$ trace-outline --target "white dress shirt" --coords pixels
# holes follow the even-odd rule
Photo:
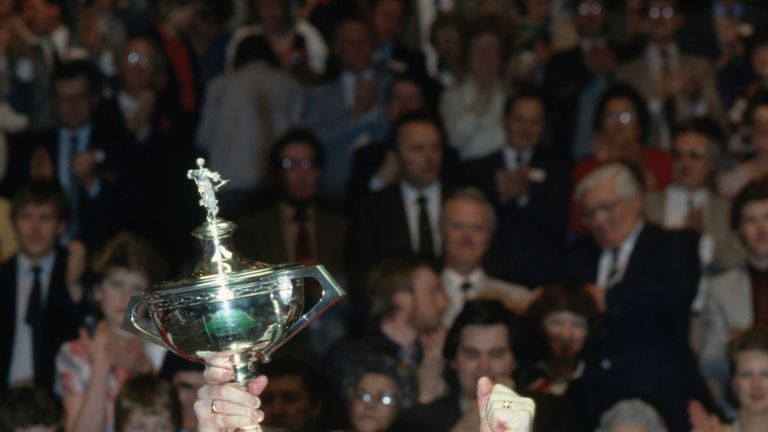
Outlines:
[[[529,165],[532,158],[533,152],[532,148],[521,151],[519,151],[509,145],[505,145],[502,152],[504,165],[507,170],[516,171],[521,169]],[[529,196],[525,195],[517,198],[517,204],[522,207],[525,207],[529,201]]]
[[[28,380],[34,378],[33,334],[32,327],[26,321],[26,312],[28,308],[34,278],[33,271],[33,265],[25,255],[18,253],[16,261],[16,286],[7,288],[16,289],[16,314],[14,328],[14,336],[8,381],[9,385],[22,380]],[[56,252],[52,252],[40,262],[41,302],[45,306],[50,284],[50,280],[56,257]]]
[[[423,189],[419,190],[413,187],[405,181],[400,182],[401,195],[406,215],[411,243],[412,251],[419,252],[419,205],[417,201],[420,196],[424,196],[427,200],[426,204],[432,236],[433,244],[433,248],[436,256],[440,255],[441,247],[441,238],[439,228],[438,230],[441,207],[441,185],[439,181],[435,182]]]
[[[618,248],[618,272],[616,277],[616,281],[622,281],[625,271],[638,237],[644,226],[644,222],[640,221],[630,234],[621,244]],[[608,281],[613,259],[613,250],[609,249],[603,249],[599,261],[597,280],[597,285],[601,288],[608,289]]]
[[[519,299],[528,293],[527,288],[488,276],[482,268],[477,268],[468,275],[463,275],[448,267],[444,267],[441,276],[442,284],[449,304],[443,317],[443,324],[449,328],[463,308],[466,301],[474,299],[483,294],[488,294],[488,298],[493,298],[506,301],[501,302],[508,303]],[[466,290],[461,286],[468,282],[471,286]]]

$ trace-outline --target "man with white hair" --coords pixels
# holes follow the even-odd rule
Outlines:
[[[640,184],[631,169],[624,164],[614,163],[602,166],[585,177],[577,187],[576,197],[581,206],[584,221],[594,236],[574,245],[567,261],[567,274],[574,280],[593,284],[592,291],[605,314],[606,331],[603,342],[603,365],[626,375],[629,393],[649,400],[654,400],[672,430],[689,430],[686,407],[689,400],[700,396],[710,400],[708,393],[688,343],[688,310],[696,292],[699,274],[696,235],[688,231],[666,231],[643,221]]]

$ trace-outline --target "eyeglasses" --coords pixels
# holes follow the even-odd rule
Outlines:
[[[671,19],[674,15],[674,9],[671,7],[651,7],[648,11],[648,15],[650,19],[660,19],[658,18]]]
[[[149,68],[152,66],[152,62],[150,58],[146,56],[141,55],[136,52],[129,52],[126,56],[126,60],[128,64],[138,66],[144,68]]]
[[[353,394],[354,398],[361,401],[366,404],[370,404],[376,402],[384,406],[390,406],[396,404],[397,400],[395,396],[390,392],[382,391],[375,395],[368,391],[364,389],[356,389]]]
[[[618,206],[625,200],[621,198],[616,199],[608,202],[600,203],[590,207],[584,205],[581,210],[581,219],[586,222],[594,220],[597,216],[602,215],[606,215],[610,214],[615,211]]]
[[[605,114],[604,119],[606,122],[614,124],[618,123],[623,124],[629,124],[633,119],[637,115],[635,111],[624,111],[620,112],[609,112]]]
[[[591,14],[594,15],[598,15],[602,13],[602,6],[598,3],[588,4],[590,3],[582,3],[578,6],[577,11],[579,15],[586,16]]]
[[[309,159],[297,159],[285,158],[280,161],[281,167],[286,170],[294,168],[306,170],[312,168],[315,164],[313,160]]]

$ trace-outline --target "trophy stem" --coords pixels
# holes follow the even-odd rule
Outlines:
[[[258,362],[252,360],[251,352],[242,352],[233,354],[232,358],[234,377],[234,382],[240,385],[247,387],[250,382],[258,376],[257,369]]]

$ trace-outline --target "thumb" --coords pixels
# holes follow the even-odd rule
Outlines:
[[[485,414],[490,397],[492,391],[493,385],[492,381],[487,377],[482,377],[478,380],[477,389],[477,393],[478,405],[481,416]]]

